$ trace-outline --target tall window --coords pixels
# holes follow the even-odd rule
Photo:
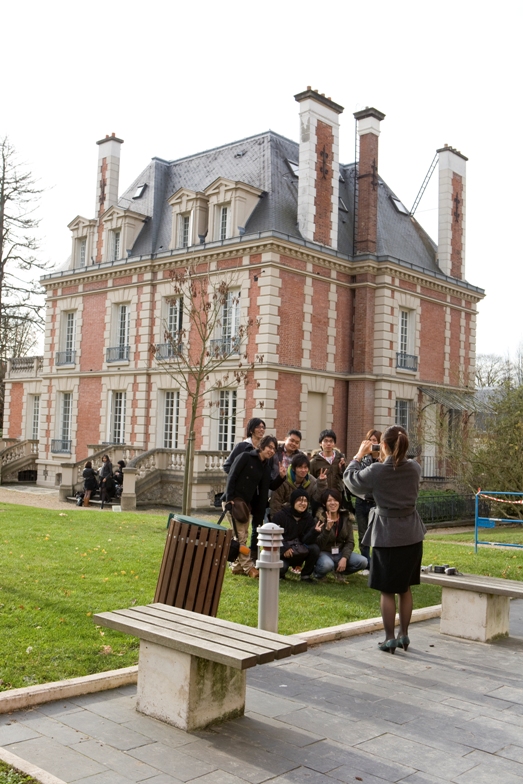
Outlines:
[[[111,439],[112,443],[119,444],[125,443],[125,423],[126,401],[126,392],[112,392],[111,431]]]
[[[236,416],[237,394],[236,390],[221,390],[219,400],[219,416],[218,439],[218,449],[224,451],[230,451],[234,446],[236,431]]]
[[[40,409],[40,396],[35,394],[32,398],[32,412],[31,429],[31,433],[30,438],[33,440],[39,440],[39,431]]]
[[[129,344],[130,320],[130,309],[129,305],[120,305],[118,311],[117,339],[117,343],[122,352],[125,352]]]
[[[85,267],[86,265],[87,241],[86,238],[82,238],[78,240],[78,266]]]
[[[69,312],[65,314],[64,346],[65,354],[65,363],[74,363],[74,359],[76,322],[76,312]]]
[[[182,328],[183,318],[183,302],[181,297],[169,301],[168,305],[167,322],[167,330],[174,339]]]
[[[408,339],[409,337],[409,333],[408,329],[409,323],[409,315],[408,311],[404,310],[400,310],[399,338],[399,351],[404,354],[408,354],[409,343]]]
[[[178,446],[178,431],[179,409],[179,391],[166,391],[165,396],[164,421],[164,426],[163,447],[176,449]]]
[[[410,432],[411,418],[411,401],[397,399],[395,405],[395,423],[403,427],[408,433]]]
[[[179,221],[179,237],[178,246],[182,248],[188,247],[190,243],[190,214],[181,215]]]
[[[63,393],[62,396],[61,417],[60,422],[60,437],[63,442],[69,442],[71,437],[71,427],[72,405],[72,393]],[[67,448],[64,445],[63,448]]]
[[[222,240],[226,239],[229,235],[229,220],[230,208],[227,206],[223,206],[219,208],[219,239]]]
[[[120,259],[120,247],[121,231],[113,231],[113,245],[112,260],[116,260]]]
[[[240,290],[229,290],[227,294],[223,307],[222,320],[222,341],[223,345],[222,349],[224,353],[239,353],[240,302]]]

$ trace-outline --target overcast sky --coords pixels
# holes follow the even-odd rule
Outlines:
[[[469,0],[410,2],[285,2],[164,2],[160,0],[72,3],[17,1],[2,9],[2,97],[0,113],[0,136],[7,135],[46,190],[40,209],[43,256],[59,268],[70,253],[69,223],[77,214],[94,218],[97,154],[96,141],[113,132],[123,140],[120,193],[131,183],[153,156],[174,159],[270,129],[298,141],[298,105],[292,96],[310,85],[346,108],[341,117],[340,157],[343,164],[354,161],[354,111],[371,105],[385,113],[380,140],[379,174],[410,209],[437,149],[447,143],[467,155],[467,281],[486,290],[487,297],[480,305],[477,336],[478,353],[513,353],[523,340],[522,311],[519,296],[523,284],[521,230],[521,56],[522,2],[473,3]],[[415,215],[437,242],[437,171]]]

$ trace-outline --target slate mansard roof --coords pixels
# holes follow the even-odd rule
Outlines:
[[[271,131],[171,162],[154,157],[146,168],[119,199],[118,207],[131,209],[149,217],[132,248],[132,256],[145,256],[170,249],[172,222],[168,199],[181,187],[201,192],[219,177],[242,182],[260,189],[264,192],[246,225],[246,235],[262,232],[277,232],[302,241],[297,222],[298,178],[288,161],[299,163],[299,144]],[[379,177],[377,256],[390,257],[421,269],[429,273],[443,275],[436,261],[437,246],[415,219],[398,211],[391,200],[394,193],[383,180]],[[340,165],[340,200],[338,253],[351,258],[353,252],[354,183],[355,164]],[[138,186],[147,184],[140,199],[132,199]]]

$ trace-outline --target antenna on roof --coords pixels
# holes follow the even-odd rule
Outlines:
[[[422,198],[427,187],[438,162],[438,153],[436,153],[423,182],[419,191],[416,197],[412,209],[411,207],[410,215],[413,216]]]

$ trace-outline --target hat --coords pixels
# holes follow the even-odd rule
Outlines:
[[[309,496],[306,490],[301,487],[295,489],[291,494],[289,503],[290,503],[291,508],[294,508],[295,503],[301,496],[305,497],[309,502]]]
[[[238,497],[233,499],[232,500],[231,509],[231,513],[235,521],[239,523],[248,523],[250,518],[251,511],[249,506],[244,499]]]

